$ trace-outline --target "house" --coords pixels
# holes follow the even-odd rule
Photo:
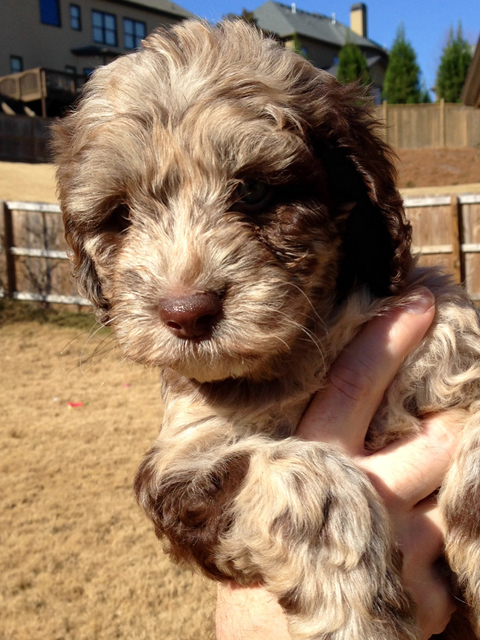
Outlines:
[[[85,78],[94,68],[138,47],[142,39],[156,27],[170,25],[194,15],[169,0],[1,0],[0,9],[0,93],[15,99],[31,103],[32,108],[44,115],[57,115],[60,105],[71,102]]]
[[[350,27],[337,21],[334,14],[331,17],[316,13],[309,13],[298,8],[295,3],[288,5],[269,0],[253,12],[257,25],[262,29],[271,33],[284,42],[286,47],[298,50],[317,67],[336,75],[338,62],[338,55],[342,46],[348,42],[357,44],[366,58],[372,80],[372,89],[377,102],[381,101],[381,92],[388,63],[388,53],[386,49],[368,38],[367,33],[367,7],[362,2],[352,5],[350,15]]]
[[[462,101],[465,105],[480,108],[480,38],[474,51],[471,64],[470,64],[461,97]]]
[[[2,0],[0,11],[0,76],[18,72],[35,67],[42,67],[70,73],[84,73],[138,46],[142,38],[156,27],[172,24],[193,15],[169,0],[72,0]]]

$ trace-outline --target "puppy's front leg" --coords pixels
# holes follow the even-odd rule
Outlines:
[[[414,607],[399,578],[400,558],[393,545],[387,516],[370,482],[349,459],[330,446],[291,438],[275,442],[260,436],[251,436],[238,442],[224,443],[197,456],[178,451],[178,457],[166,449],[163,455],[157,445],[140,468],[136,483],[137,495],[155,523],[157,535],[168,538],[170,550],[175,557],[199,564],[208,575],[217,579],[233,579],[245,586],[260,582],[276,596],[288,615],[292,638],[306,640],[410,640],[418,638],[418,629],[414,622]],[[164,465],[165,456],[171,460]]]
[[[439,505],[445,516],[447,532],[446,537],[446,555],[449,565],[456,574],[463,598],[467,601],[469,617],[476,632],[476,637],[480,639],[480,476],[479,472],[480,458],[480,412],[477,402],[470,415],[465,421],[465,437],[456,453],[451,467],[444,481],[439,498]]]

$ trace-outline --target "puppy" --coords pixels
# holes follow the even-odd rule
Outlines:
[[[410,230],[396,186],[390,150],[378,135],[368,100],[359,86],[342,86],[332,77],[240,21],[215,26],[193,21],[151,34],[139,50],[95,71],[77,110],[59,123],[55,132],[60,200],[79,289],[95,304],[99,321],[112,324],[126,358],[161,368],[165,416],[159,437],[135,477],[136,494],[174,559],[196,564],[211,578],[249,584],[260,582],[276,597],[287,614],[292,638],[306,640],[412,640],[418,637],[414,605],[400,578],[401,556],[395,546],[383,504],[365,475],[334,446],[297,439],[293,434],[313,392],[323,386],[330,364],[365,322],[403,300],[413,299],[417,285],[427,285],[436,295],[437,313],[433,328],[399,372],[371,426],[367,445],[373,450],[418,429],[419,419],[434,410],[452,411],[464,425],[464,437],[439,498],[448,525],[447,556],[471,609],[473,625],[480,634],[479,466],[480,335],[477,315],[462,291],[437,271],[416,268],[410,249]]]

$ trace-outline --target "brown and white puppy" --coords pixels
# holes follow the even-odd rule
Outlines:
[[[393,542],[385,509],[365,475],[333,446],[296,439],[292,434],[313,392],[323,385],[330,363],[366,321],[402,299],[412,299],[417,285],[425,284],[436,294],[438,312],[432,330],[399,372],[369,430],[369,445],[373,450],[418,428],[418,418],[436,410],[452,410],[465,425],[465,437],[439,497],[448,525],[447,556],[471,607],[473,624],[480,633],[479,455],[480,335],[477,315],[461,290],[435,271],[415,268],[410,251],[410,228],[404,216],[389,149],[378,136],[367,98],[357,86],[341,87],[335,79],[241,22],[226,22],[216,27],[193,21],[148,36],[140,50],[95,71],[77,110],[58,124],[55,135],[60,199],[75,272],[81,291],[95,304],[100,322],[112,324],[126,358],[163,368],[164,419],[160,435],[139,469],[135,482],[136,494],[174,558],[198,564],[206,574],[217,580],[233,579],[244,585],[260,582],[276,596],[288,615],[293,639],[402,640],[418,638],[414,606],[400,579],[401,557]]]

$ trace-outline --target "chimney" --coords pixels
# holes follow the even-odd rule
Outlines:
[[[350,15],[350,27],[352,31],[358,35],[367,38],[367,6],[363,3],[358,3],[351,6]]]

